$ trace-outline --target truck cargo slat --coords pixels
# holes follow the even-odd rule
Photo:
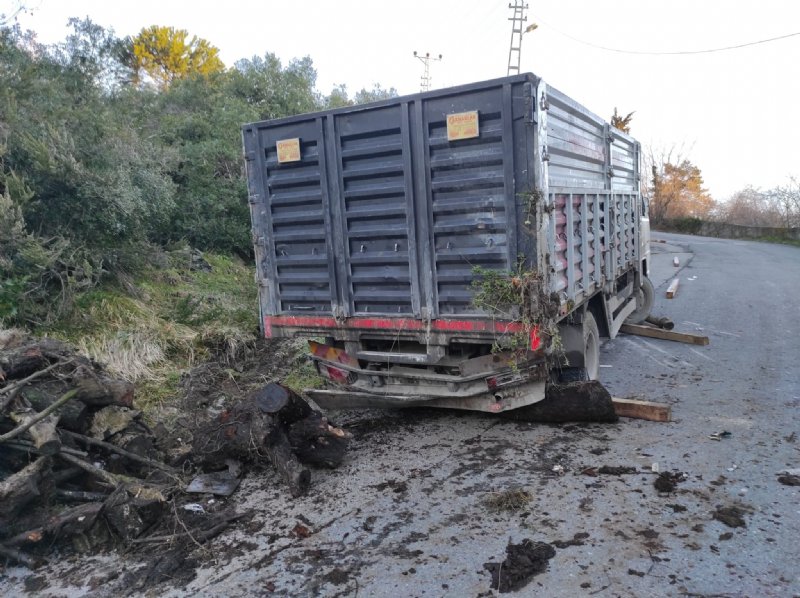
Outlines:
[[[393,156],[402,151],[402,143],[398,141],[396,142],[378,142],[368,145],[346,148],[341,150],[341,155],[344,160],[365,156],[376,157]]]

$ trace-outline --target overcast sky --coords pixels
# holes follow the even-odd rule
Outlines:
[[[697,54],[639,54],[635,52],[669,53],[723,48],[800,32],[800,0],[529,0],[528,23],[538,23],[538,28],[524,37],[521,66],[608,119],[615,106],[624,114],[635,110],[631,132],[646,147],[658,151],[673,148],[699,166],[715,199],[723,200],[748,184],[764,189],[786,183],[790,175],[800,176],[800,35],[734,50]],[[121,35],[135,35],[142,27],[155,24],[182,28],[219,46],[225,64],[271,51],[285,61],[308,54],[317,68],[319,90],[327,94],[335,84],[346,84],[351,93],[377,83],[403,93],[418,92],[423,66],[412,51],[444,56],[430,66],[434,88],[505,76],[511,29],[509,0],[404,0],[392,2],[357,0],[270,0],[218,2],[171,0],[124,2],[101,0],[32,0],[23,3],[34,9],[17,17],[22,27],[36,31],[42,43],[61,41],[69,16],[87,17]],[[8,13],[19,2],[0,0],[0,12]],[[625,51],[615,53],[596,46]]]

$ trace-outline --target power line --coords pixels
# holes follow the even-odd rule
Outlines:
[[[629,50],[609,47],[586,41],[573,36],[551,25],[537,16],[537,22],[541,23],[561,35],[581,44],[591,47],[607,51],[625,54],[658,56],[667,55],[691,55],[711,53],[726,51],[777,41],[800,35],[800,31],[770,38],[734,45],[709,49],[661,52]]]

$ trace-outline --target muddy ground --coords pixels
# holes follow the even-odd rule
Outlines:
[[[616,424],[546,425],[505,421],[489,415],[431,410],[339,412],[333,417],[355,435],[347,459],[338,470],[315,471],[309,495],[293,500],[268,468],[250,473],[229,502],[254,514],[203,547],[186,542],[153,550],[85,557],[66,552],[60,566],[46,573],[13,567],[2,570],[0,582],[4,595],[113,596],[492,596],[495,573],[501,578],[511,546],[551,546],[553,553],[514,595],[581,596],[800,596],[796,554],[800,527],[800,492],[783,470],[800,467],[800,368],[800,328],[793,299],[800,293],[800,249],[762,244],[660,235],[673,243],[655,248],[656,313],[670,316],[681,330],[709,335],[712,343],[705,348],[622,335],[601,349],[602,378],[612,394],[671,403],[674,421],[666,424],[624,419]],[[665,284],[677,271],[682,280],[677,299],[664,299]],[[217,384],[208,384],[208,406],[215,409]],[[204,510],[213,511],[222,499],[205,500]],[[672,268],[672,253],[681,253],[681,268]],[[280,375],[278,366],[265,370],[264,377]]]

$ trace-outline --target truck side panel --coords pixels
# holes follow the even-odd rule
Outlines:
[[[550,214],[547,233],[550,268],[550,290],[559,294],[563,314],[601,289],[611,294],[617,278],[635,267],[639,256],[638,242],[639,194],[639,147],[637,142],[553,87],[547,87],[544,95],[547,106],[546,124],[543,138],[547,163],[546,209]]]

